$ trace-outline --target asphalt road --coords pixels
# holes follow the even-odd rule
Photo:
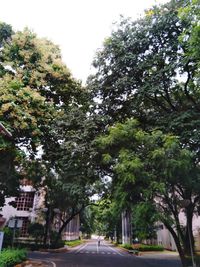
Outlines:
[[[131,255],[124,251],[115,247],[107,242],[102,241],[99,247],[96,241],[90,241],[90,242],[70,250],[64,253],[34,252],[30,253],[29,257],[37,259],[46,260],[49,262],[49,266],[58,267],[181,267],[180,261],[175,258],[165,258],[149,257],[137,256]]]

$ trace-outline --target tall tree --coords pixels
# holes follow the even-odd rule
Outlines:
[[[193,61],[195,58],[199,63],[200,53],[199,43],[200,39],[200,27],[199,23],[200,17],[200,4],[198,0],[191,0],[193,1],[189,1],[189,3],[181,8],[180,7],[179,14],[179,15],[181,19],[185,24],[186,22],[188,26],[184,31],[180,39],[181,39],[182,44],[183,42],[187,51],[187,58]]]
[[[79,97],[84,91],[80,83],[75,80],[61,59],[61,54],[59,48],[51,42],[45,39],[38,38],[34,33],[27,29],[15,33],[9,24],[0,23],[0,47],[1,45],[0,57],[0,119],[12,134],[12,141],[0,139],[0,156],[6,156],[13,159],[9,161],[13,168],[8,168],[2,163],[4,169],[12,169],[18,172],[22,172],[22,168],[19,155],[23,153],[23,161],[28,159],[33,161],[37,155],[39,150],[44,151],[46,148],[45,144],[52,138],[50,133],[52,125],[52,121],[56,119],[63,105],[69,108],[72,103],[79,103]],[[16,168],[16,162],[20,167]],[[5,182],[6,176],[2,177]],[[13,153],[10,148],[12,146]]]
[[[174,136],[164,134],[159,131],[154,131],[150,133],[143,131],[135,120],[127,120],[124,124],[118,123],[110,128],[108,134],[97,139],[97,143],[101,151],[104,163],[109,165],[113,175],[115,201],[117,201],[119,206],[125,207],[135,205],[141,203],[151,203],[151,206],[156,210],[158,215],[157,219],[163,222],[172,235],[174,239],[182,261],[183,266],[186,266],[185,254],[190,254],[190,250],[188,237],[191,236],[194,247],[194,242],[192,232],[192,220],[194,213],[198,211],[200,203],[199,191],[200,187],[199,178],[200,172],[199,165],[195,163],[195,155],[188,150],[182,148],[179,139]],[[185,228],[181,223],[179,216],[181,212],[185,214],[186,222]],[[188,205],[183,209],[183,202],[188,202]]]
[[[96,190],[96,186],[95,184],[98,179],[97,171],[95,167],[94,158],[96,154],[92,144],[98,130],[95,123],[87,113],[87,103],[84,103],[82,106],[74,104],[61,110],[58,117],[52,122],[50,134],[51,137],[45,145],[44,153],[42,157],[47,168],[55,173],[53,178],[47,175],[43,183],[47,185],[47,192],[46,197],[47,202],[51,203],[51,209],[55,207],[60,208],[62,222],[58,234],[61,235],[66,226],[73,217],[83,211],[83,209],[92,203],[91,198]]]
[[[88,85],[94,96],[96,101],[94,107],[100,115],[104,116],[104,125],[111,124],[116,121],[124,121],[125,118],[136,117],[140,122],[144,129],[156,127],[165,132],[172,132],[180,136],[183,143],[189,145],[193,151],[199,146],[200,139],[199,132],[199,57],[193,53],[195,48],[196,54],[198,47],[196,40],[198,40],[198,15],[199,17],[198,1],[190,2],[191,1],[172,1],[160,7],[154,7],[146,12],[145,17],[133,22],[127,19],[122,19],[113,32],[110,37],[105,40],[103,48],[97,54],[94,64],[97,70],[96,74],[90,77],[88,81]],[[189,7],[190,13],[186,16],[181,18],[181,9],[188,10]],[[193,14],[193,21],[189,21],[191,11]],[[193,33],[186,37],[191,28]],[[196,41],[196,45],[191,44]]]
[[[154,129],[161,130],[166,134],[171,133],[180,137],[180,146],[189,149],[194,158],[190,165],[191,177],[191,183],[186,178],[184,198],[192,200],[186,211],[189,227],[191,232],[192,216],[199,202],[198,195],[194,190],[198,185],[198,177],[195,178],[196,167],[200,159],[199,146],[200,141],[199,130],[199,60],[197,42],[199,35],[199,1],[190,1],[176,0],[161,6],[156,6],[147,11],[144,17],[136,21],[132,21],[123,18],[112,33],[110,37],[105,40],[103,48],[98,52],[93,64],[97,71],[95,75],[89,77],[88,85],[94,97],[94,111],[102,117],[102,124],[106,133],[108,124],[113,126],[113,122],[125,122],[126,118],[137,118],[142,129],[150,132]],[[120,155],[120,160],[124,159],[123,164],[119,166],[123,174],[120,180],[114,179],[113,184],[121,195],[120,198],[124,200],[131,198],[139,201],[141,196],[139,188],[144,186],[146,176],[141,170],[140,161],[132,162],[136,165],[130,164],[129,160],[136,158],[125,149]],[[141,180],[137,186],[132,188],[131,184],[135,174],[136,166]],[[173,179],[176,186],[180,183],[177,179],[179,175],[174,173]],[[113,130],[113,141],[116,145],[117,140]],[[106,171],[110,173],[112,165],[106,167]],[[189,242],[185,242],[185,249],[188,253],[188,246]],[[170,166],[162,165],[163,172]],[[112,147],[113,151],[119,147],[117,145]],[[116,175],[116,169],[114,175],[119,178],[120,172]],[[109,160],[109,155],[105,155],[105,159]],[[179,209],[175,209],[174,214],[178,213]],[[124,132],[124,143],[127,137]],[[190,237],[186,231],[186,238]],[[144,146],[141,146],[141,153]],[[126,185],[130,182],[130,187]],[[151,160],[148,165],[151,166]]]

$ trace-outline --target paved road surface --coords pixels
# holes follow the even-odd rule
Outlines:
[[[159,259],[149,258],[138,256],[131,255],[124,251],[114,247],[114,246],[106,242],[102,241],[101,242],[100,246],[97,245],[97,241],[90,241],[90,242],[70,250],[70,251],[63,253],[49,253],[45,252],[41,253],[38,252],[30,253],[31,258],[47,260],[55,263],[55,267],[181,267],[180,261],[175,258]]]

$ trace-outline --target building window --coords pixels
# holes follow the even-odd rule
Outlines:
[[[33,182],[30,180],[23,178],[25,179],[20,180],[20,185],[25,186],[33,186]]]
[[[22,226],[23,227],[19,229],[20,233],[20,237],[27,237],[28,235],[28,227],[30,222],[28,218],[29,217],[17,217],[17,219],[19,219],[23,221]]]
[[[23,192],[19,194],[21,195],[20,196],[16,198],[16,206],[17,210],[25,211],[29,211],[33,206],[34,196],[34,192]]]

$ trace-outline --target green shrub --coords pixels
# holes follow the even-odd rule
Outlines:
[[[83,241],[79,240],[73,240],[71,241],[65,241],[65,245],[72,247],[75,246],[79,245],[83,243]]]
[[[37,244],[33,242],[23,242],[17,241],[19,242],[15,242],[15,248],[21,249],[32,250],[30,251],[39,250],[41,248],[43,248],[43,244]]]
[[[157,245],[151,245],[139,244],[141,245],[137,245],[137,249],[140,251],[163,251],[164,250],[163,246]]]
[[[129,250],[133,249],[132,245],[128,244],[124,244],[120,246],[122,247]]]
[[[43,225],[38,223],[31,223],[28,228],[28,232],[30,236],[31,236],[35,239],[35,243],[37,244],[42,242],[44,237],[44,234],[45,230]]]
[[[56,240],[57,238],[58,233],[55,231],[51,231],[50,234],[51,239],[51,243],[50,247],[48,244],[46,248],[56,249],[59,248],[64,247],[65,243],[66,242],[62,240],[60,235],[58,240]]]
[[[3,248],[7,248],[12,246],[13,233],[13,229],[7,228],[9,227],[4,227],[3,229],[4,235],[3,244]],[[18,237],[19,235],[19,230],[16,230],[15,233],[15,237]]]
[[[50,246],[50,248],[55,249],[61,248],[64,247],[65,243],[65,241],[64,241],[60,239],[59,239],[56,244],[54,243],[53,242]]]
[[[22,262],[22,261],[26,260],[27,256],[27,252],[25,250],[15,249],[5,249],[7,250],[3,250],[0,254],[0,267],[12,267],[17,264]]]

